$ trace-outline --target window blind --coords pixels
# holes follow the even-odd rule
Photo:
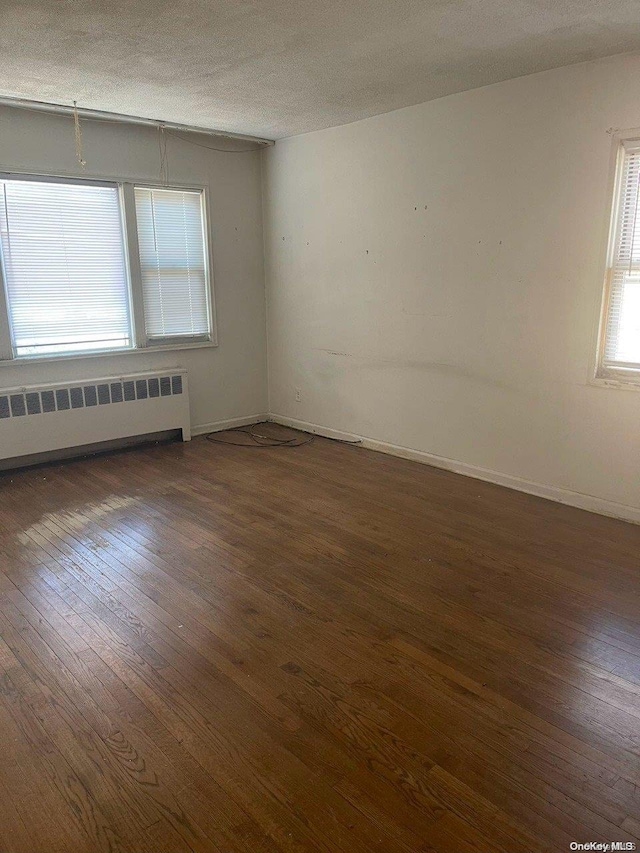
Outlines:
[[[0,241],[15,356],[48,355],[128,347],[132,344],[127,271],[125,258],[119,192],[116,186],[0,178]]]
[[[148,339],[185,338],[208,338],[210,332],[202,196],[200,191],[148,188],[135,186],[135,198],[146,332]]]
[[[617,205],[614,215],[614,242],[609,272],[610,282],[604,352],[604,365],[612,367],[640,367],[640,147],[624,147],[621,161]]]

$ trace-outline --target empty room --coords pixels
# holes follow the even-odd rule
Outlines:
[[[300,0],[86,0],[4,0],[0,20],[0,853],[544,853],[633,850],[640,844],[640,4],[631,0]]]

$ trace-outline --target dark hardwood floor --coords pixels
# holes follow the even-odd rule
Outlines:
[[[364,853],[569,851],[571,841],[640,841],[640,528],[417,464],[321,439],[298,449],[240,449],[198,439],[0,476],[0,849],[5,853],[277,853]]]

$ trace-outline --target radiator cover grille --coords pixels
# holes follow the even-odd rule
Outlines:
[[[49,384],[0,388],[0,471],[23,463],[19,460],[38,458],[53,452],[108,444],[133,437],[180,430],[184,441],[190,440],[190,410],[186,370],[174,367],[122,376],[104,376],[78,381],[60,381]]]
[[[124,381],[101,382],[97,384],[81,384],[70,386],[66,384],[61,388],[21,393],[0,394],[0,419],[37,415],[101,405],[110,405],[138,400],[176,395],[181,395],[183,391],[182,374],[169,374],[164,376]]]

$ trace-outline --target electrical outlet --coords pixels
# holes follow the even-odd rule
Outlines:
[[[297,402],[301,402],[301,392],[299,388],[296,388],[295,391],[295,401]]]

